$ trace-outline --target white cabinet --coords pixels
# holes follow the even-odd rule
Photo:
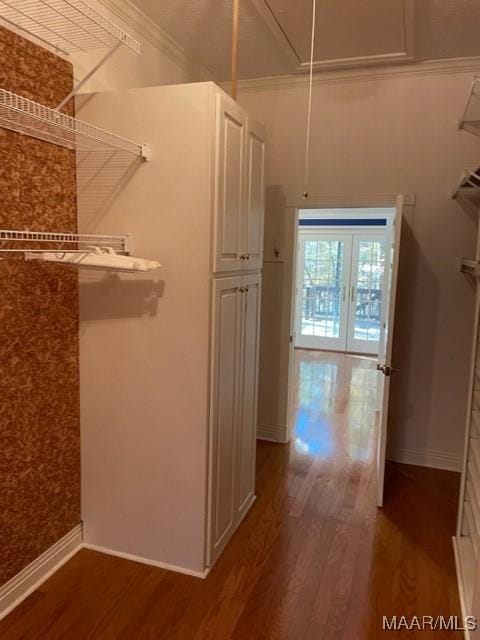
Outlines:
[[[150,274],[128,275],[105,281],[101,271],[80,284],[82,327],[81,333],[82,511],[85,543],[196,575],[205,575],[245,516],[255,498],[255,435],[257,419],[257,392],[264,188],[264,138],[262,128],[212,82],[187,85],[165,86],[97,94],[80,109],[82,119],[100,127],[115,125],[117,134],[151,144],[152,160],[129,171],[124,183],[116,187],[116,198],[92,216],[89,202],[79,202],[80,233],[131,233],[137,253],[160,261],[164,268]],[[98,167],[99,185],[107,182],[116,166]]]
[[[243,297],[240,291],[242,287],[242,276],[215,279],[213,283],[213,323],[211,393],[210,398],[211,427],[210,438],[210,476],[209,553],[208,564],[212,563],[220,553],[233,531],[236,520],[235,506],[236,478],[237,435],[239,426],[239,395],[238,391],[240,364],[241,334]]]
[[[259,274],[244,275],[241,295],[243,296],[242,305],[243,309],[241,327],[241,351],[239,385],[240,404],[239,409],[239,423],[237,431],[236,480],[235,506],[237,522],[241,520],[253,502],[255,495],[256,430],[257,426],[258,361],[259,357],[260,325],[261,279]]]
[[[241,256],[244,256],[244,268],[254,270],[262,268],[263,258],[264,230],[265,190],[265,133],[263,127],[249,119],[247,128],[246,163],[246,184],[245,191],[246,198],[245,215],[243,219]]]
[[[217,96],[217,143],[215,175],[216,179],[215,202],[215,246],[214,269],[216,273],[253,270],[261,269],[263,260],[263,239],[265,195],[265,133],[263,127],[247,117],[241,108],[226,96],[222,94]]]
[[[255,464],[258,362],[259,344],[259,321],[261,277],[258,273],[244,276],[218,278],[213,281],[212,373],[211,401],[210,468],[210,483],[209,548],[208,565],[213,563],[253,502],[255,495]]]

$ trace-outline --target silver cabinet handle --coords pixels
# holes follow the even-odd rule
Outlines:
[[[345,302],[346,300],[346,285],[343,285],[343,290],[342,301]]]
[[[355,288],[356,287],[352,286],[351,291],[351,301],[354,302],[355,298]]]

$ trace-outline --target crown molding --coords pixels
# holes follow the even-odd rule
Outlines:
[[[207,69],[192,60],[183,47],[182,47],[170,36],[137,7],[128,0],[97,0],[99,4],[104,7],[118,18],[137,34],[141,36],[169,58],[182,69],[191,74],[198,80],[213,80],[213,74]]]
[[[320,72],[313,75],[313,85],[345,84],[351,82],[378,80],[386,80],[416,76],[429,75],[437,75],[463,73],[480,73],[480,56],[472,57],[445,59],[397,65]],[[253,79],[239,80],[238,89],[240,93],[268,92],[283,89],[305,89],[308,85],[309,79],[307,75],[289,75],[273,76]],[[224,83],[221,85],[227,93],[231,83]]]

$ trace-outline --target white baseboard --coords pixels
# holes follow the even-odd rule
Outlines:
[[[7,615],[81,549],[82,545],[82,525],[80,524],[68,533],[0,588],[0,621]]]
[[[401,463],[459,472],[462,470],[462,456],[442,451],[428,450],[420,450],[404,448],[391,451],[387,456],[389,460]]]
[[[257,425],[257,439],[272,442],[282,443],[286,443],[285,436],[286,431],[287,433],[287,427],[284,425]]]
[[[83,543],[83,548],[99,552],[104,554],[113,556],[151,566],[203,579],[206,578],[210,570],[208,567],[203,571],[198,571],[192,570],[182,567],[161,562],[122,552],[99,546],[87,543]]]

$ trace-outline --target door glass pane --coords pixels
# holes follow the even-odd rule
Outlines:
[[[344,241],[324,239],[320,240],[311,239],[305,241],[305,250],[304,254],[301,331],[302,335],[330,338],[338,338],[340,334],[340,310],[343,273]]]
[[[383,280],[385,264],[385,254],[382,240],[360,240],[359,245],[357,271],[357,285],[355,315],[354,338],[358,340],[378,342],[380,337],[380,330],[383,294]]]

